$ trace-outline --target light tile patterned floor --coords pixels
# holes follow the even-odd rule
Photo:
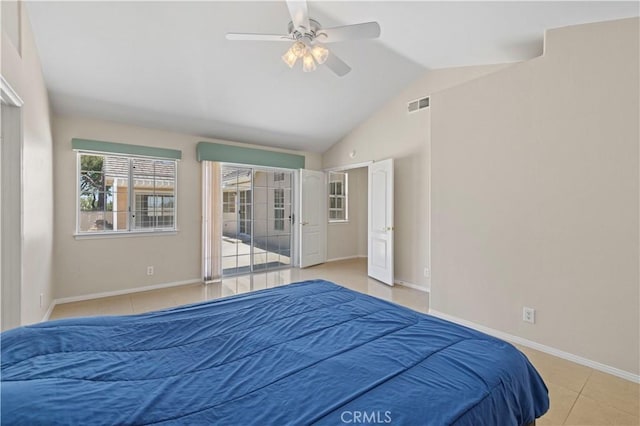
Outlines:
[[[80,316],[103,315],[118,315],[140,313],[262,289],[308,279],[323,278],[351,289],[400,304],[426,314],[428,305],[428,294],[400,286],[390,287],[366,277],[366,260],[361,259],[329,263],[301,270],[297,268],[225,279],[220,283],[205,286],[197,284],[65,304],[56,306],[50,319]],[[613,425],[640,425],[640,385],[525,347],[518,346],[528,357],[545,380],[550,392],[551,407],[548,413],[537,421],[537,425],[592,425],[596,426]]]

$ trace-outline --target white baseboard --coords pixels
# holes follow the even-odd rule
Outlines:
[[[54,300],[52,300],[46,312],[41,321],[42,322],[48,321],[51,314],[56,305],[56,301]]]
[[[429,314],[439,318],[459,324],[507,341],[518,344],[582,365],[625,379],[635,383],[640,383],[640,375],[629,372],[595,361],[576,355],[548,346],[497,330],[487,327],[456,317],[431,309],[430,308]]]
[[[346,260],[361,258],[367,258],[367,256],[359,255],[353,255],[355,256],[350,256],[335,258],[327,259],[326,262],[332,262]]]
[[[430,291],[431,290],[426,287],[404,281],[396,279],[394,279],[394,283],[406,287],[414,289],[420,291],[429,293]]]
[[[146,286],[113,291],[89,294],[55,299],[52,303],[56,305],[59,304],[88,300],[134,293],[160,289],[198,283],[202,283],[202,279],[197,278],[188,280],[165,283]]]

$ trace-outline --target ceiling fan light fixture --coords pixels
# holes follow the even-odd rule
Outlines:
[[[293,68],[293,67],[296,62],[298,58],[298,57],[293,51],[293,47],[292,47],[282,56],[282,60],[291,68]]]
[[[303,63],[303,71],[306,72],[310,72],[315,70],[316,68],[316,64],[312,55],[308,52],[302,57]]]
[[[295,54],[297,58],[303,58],[308,51],[307,47],[304,43],[300,41],[296,41],[291,48],[291,51]]]
[[[318,64],[322,64],[326,61],[329,54],[329,50],[323,46],[319,44],[315,44],[311,50],[311,53],[317,62]]]

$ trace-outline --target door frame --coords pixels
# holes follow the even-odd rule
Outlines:
[[[326,173],[331,172],[335,172],[346,171],[354,169],[367,167],[367,169],[370,165],[374,164],[374,161],[366,161],[368,162],[356,163],[342,166],[338,166],[329,168],[326,168],[322,170]]]
[[[372,160],[367,161],[358,163],[353,163],[345,165],[326,168],[321,171],[325,172],[328,186],[328,176],[329,172],[348,172],[346,171],[362,168],[367,168],[367,177],[369,173],[369,167],[376,162]],[[367,223],[367,246],[369,237],[368,233],[369,231],[369,227]],[[368,197],[367,200],[367,218],[368,216],[369,204]],[[369,260],[367,256],[367,270]],[[368,192],[369,192],[367,187],[367,197],[369,196]],[[326,243],[327,247],[328,247],[328,242]],[[369,183],[367,180],[367,186]],[[328,233],[328,227],[327,229],[327,235]]]

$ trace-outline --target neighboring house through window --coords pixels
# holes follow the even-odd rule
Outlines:
[[[176,231],[176,190],[177,160],[127,156],[118,154],[107,154],[78,152],[78,181],[79,187],[77,233],[84,234],[106,232],[121,233],[141,231]]]
[[[341,172],[329,172],[329,222],[344,222],[348,221],[348,177],[347,173]]]

